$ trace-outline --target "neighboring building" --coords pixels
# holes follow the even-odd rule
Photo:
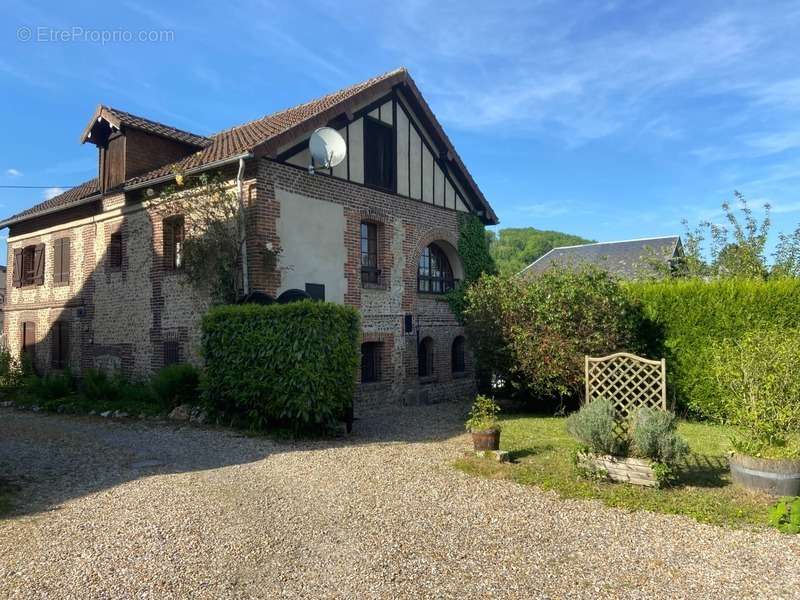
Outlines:
[[[520,274],[531,274],[540,273],[554,268],[577,267],[585,265],[593,265],[625,279],[632,279],[640,277],[662,276],[673,272],[679,260],[684,256],[680,236],[667,236],[665,237],[648,238],[611,242],[604,242],[554,248],[524,269]]]
[[[249,235],[280,250],[280,270],[267,271],[262,261],[248,260],[250,289],[276,296],[289,289],[307,290],[312,296],[357,307],[363,315],[362,360],[357,405],[391,402],[431,402],[472,393],[474,386],[473,360],[465,349],[463,329],[453,316],[444,295],[464,274],[457,251],[459,214],[472,213],[491,225],[498,220],[406,70],[399,69],[311,102],[205,137],[100,105],[80,138],[98,147],[98,177],[1,222],[0,227],[9,227],[9,292],[4,329],[12,350],[31,353],[39,371],[69,367],[76,373],[88,367],[119,369],[130,377],[143,377],[173,361],[198,361],[199,320],[209,301],[181,282],[177,245],[184,234],[181,214],[165,219],[147,202],[180,171],[188,175],[212,169],[224,172],[234,186],[241,171],[242,194],[249,210]],[[308,173],[308,138],[316,128],[326,125],[336,128],[348,143],[347,159],[329,172]]]

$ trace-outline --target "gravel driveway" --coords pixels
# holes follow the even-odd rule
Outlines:
[[[800,538],[703,526],[685,518],[643,513],[629,514],[592,502],[559,500],[555,495],[509,482],[471,478],[452,469],[448,463],[469,445],[460,428],[463,406],[443,405],[403,409],[358,422],[353,436],[326,442],[278,443],[219,430],[50,416],[0,409],[0,470],[18,483],[20,513],[0,522],[0,597],[71,598],[277,598],[302,598],[673,597],[677,598],[800,597]]]

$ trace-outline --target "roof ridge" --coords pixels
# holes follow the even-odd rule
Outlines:
[[[623,243],[645,241],[671,239],[679,239],[681,235],[667,235],[665,236],[655,236],[612,241],[598,242],[592,242],[584,244],[579,244],[563,246],[558,246],[551,249],[552,250],[567,249],[591,246],[619,244]]]
[[[144,121],[145,121],[154,125],[167,128],[180,133],[206,140],[209,142],[213,141],[211,137],[199,134],[167,124],[163,122],[153,120],[153,119],[129,112],[109,105],[101,104],[101,108],[109,111]]]
[[[376,82],[402,72],[407,72],[406,67],[402,66],[382,74],[347,86],[324,95],[293,106],[287,107],[240,124],[216,132],[210,136],[213,139],[219,135],[269,119],[272,119],[290,111],[298,110],[306,106],[324,101],[326,98],[347,92],[355,88]]]

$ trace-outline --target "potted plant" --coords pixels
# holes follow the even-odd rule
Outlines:
[[[603,398],[599,398],[585,404],[579,411],[571,415],[566,422],[568,430],[581,444],[575,458],[576,465],[582,474],[596,478],[654,487],[659,487],[672,477],[674,464],[686,454],[689,445],[676,434],[677,419],[674,414],[661,410],[644,407],[638,410],[628,424],[621,422],[611,402]]]
[[[499,451],[499,445],[501,428],[497,416],[501,410],[494,400],[482,395],[478,395],[473,404],[466,422],[466,428],[472,435],[474,450],[478,452],[491,451]]]
[[[800,330],[756,330],[746,334],[738,341],[726,341],[715,346],[712,355],[711,368],[726,419],[737,430],[731,441],[734,452],[729,460],[733,482],[749,489],[765,492],[775,496],[800,496],[800,369]]]

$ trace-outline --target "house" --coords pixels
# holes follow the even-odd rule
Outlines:
[[[98,177],[0,222],[9,229],[8,254],[11,259],[4,330],[13,351],[29,353],[39,371],[69,368],[75,373],[87,368],[116,369],[131,377],[145,377],[168,363],[199,360],[199,320],[210,300],[182,283],[177,244],[190,232],[179,214],[167,218],[153,209],[151,200],[180,173],[221,172],[246,205],[249,242],[265,241],[279,253],[279,269],[269,270],[248,253],[248,291],[276,296],[288,290],[308,291],[314,297],[358,307],[362,315],[362,358],[356,407],[392,402],[430,402],[467,395],[474,390],[474,367],[461,328],[443,295],[463,277],[463,266],[457,251],[459,218],[470,213],[488,224],[498,223],[496,216],[407,71],[399,69],[323,97],[208,136],[195,134],[106,106],[98,106],[79,139],[98,148]],[[321,125],[335,128],[347,142],[347,159],[332,169],[309,172],[308,139]]]
[[[625,279],[644,277],[662,276],[673,271],[684,254],[679,235],[661,237],[594,243],[554,248],[525,268],[520,274],[530,275],[556,268],[577,267],[584,265],[593,265]]]

